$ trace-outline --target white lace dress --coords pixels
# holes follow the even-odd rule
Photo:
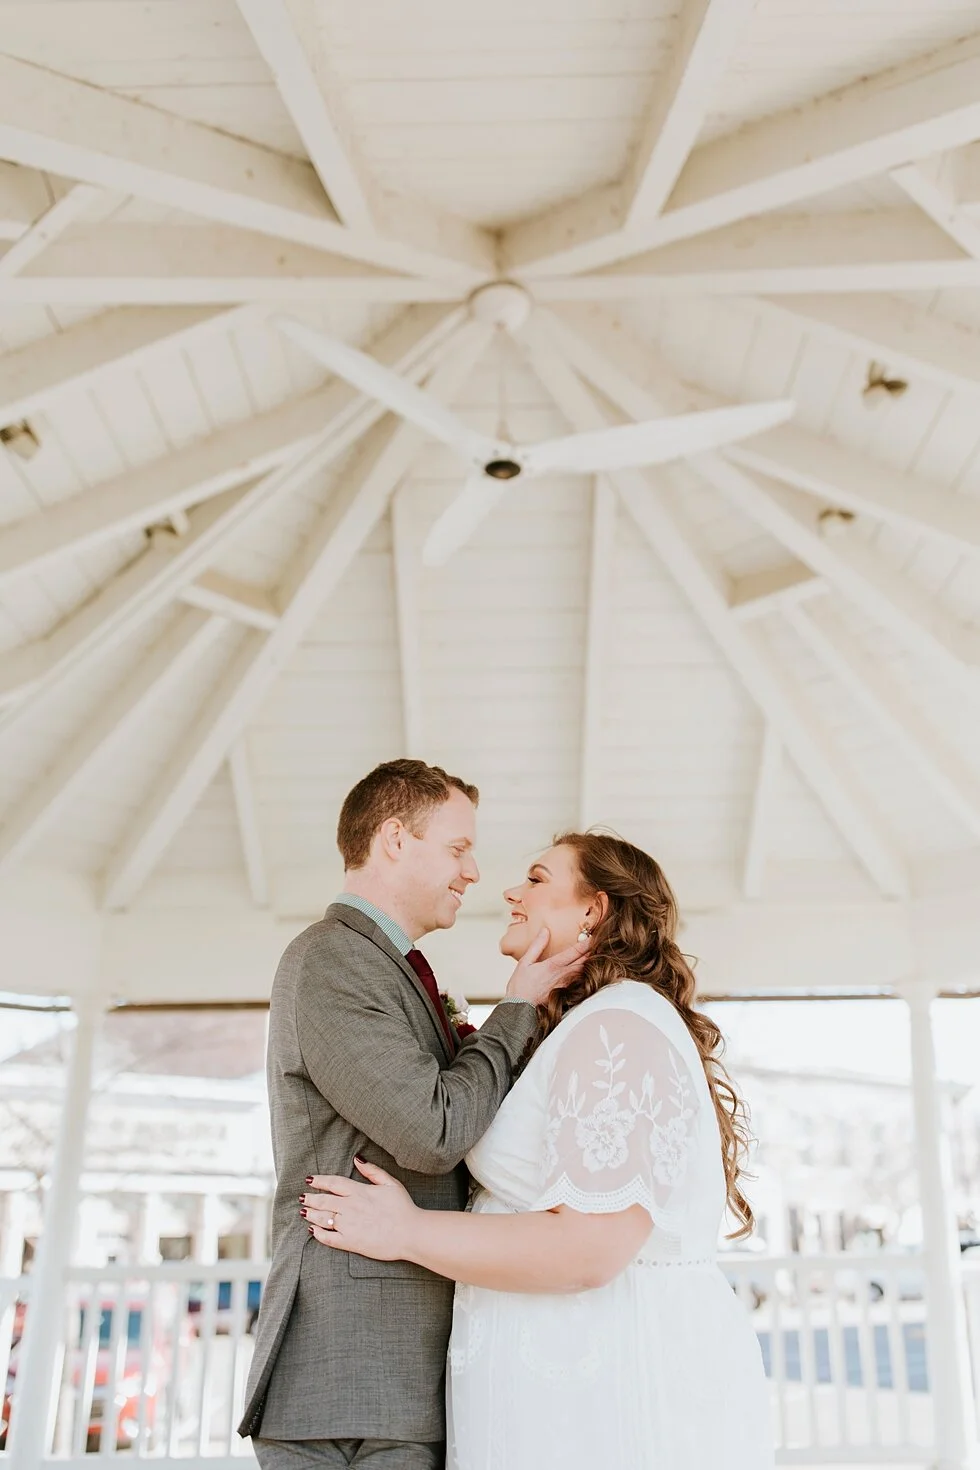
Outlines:
[[[644,984],[627,981],[604,989],[570,1013],[538,1050],[467,1162],[480,1187],[472,1209],[498,1213],[545,1210],[561,1204],[587,1213],[611,1213],[638,1203],[647,1208],[655,1227],[637,1257],[611,1285],[572,1295],[522,1295],[457,1286],[449,1362],[449,1470],[761,1470],[773,1464],[768,1394],[759,1347],[749,1319],[714,1260],[726,1194],[718,1127],[700,1059],[685,1025],[669,1003]]]

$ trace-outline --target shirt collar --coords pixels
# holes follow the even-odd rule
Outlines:
[[[401,955],[406,956],[414,946],[412,941],[397,922],[370,901],[358,895],[344,892],[338,895],[335,902],[348,905],[360,911],[375,922]]]

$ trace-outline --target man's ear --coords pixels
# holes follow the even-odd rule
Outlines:
[[[382,853],[391,860],[396,861],[400,860],[405,848],[406,830],[401,820],[395,816],[386,820],[378,830],[377,837]]]

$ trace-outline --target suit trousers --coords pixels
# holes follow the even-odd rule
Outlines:
[[[445,1443],[419,1443],[389,1440],[327,1439],[289,1441],[253,1438],[252,1444],[261,1470],[348,1470],[349,1466],[356,1470],[445,1470]]]

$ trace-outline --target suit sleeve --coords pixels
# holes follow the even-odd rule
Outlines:
[[[487,1129],[512,1084],[515,1067],[536,1027],[536,1012],[530,1004],[498,1006],[481,1028],[446,1066],[418,1041],[402,1002],[401,988],[407,983],[393,965],[374,963],[369,941],[338,954],[327,938],[320,938],[306,951],[296,993],[296,1022],[302,1058],[314,1086],[344,1118],[387,1151],[406,1170],[437,1174],[451,1172]]]

